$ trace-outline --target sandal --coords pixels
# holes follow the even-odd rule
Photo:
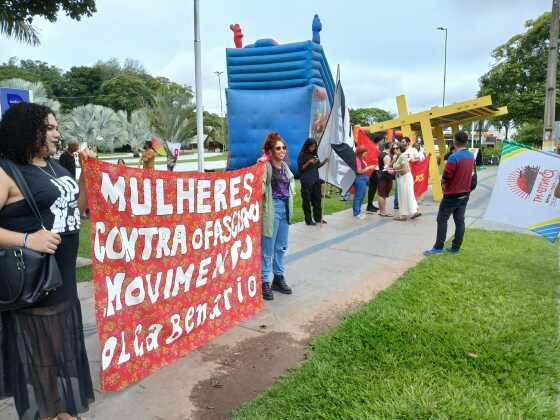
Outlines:
[[[379,213],[377,214],[381,217],[394,217],[394,215],[389,213]]]
[[[415,213],[415,214],[411,216],[411,219],[414,219],[421,216],[423,214],[419,212]]]

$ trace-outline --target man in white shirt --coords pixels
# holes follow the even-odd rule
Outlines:
[[[421,160],[420,158],[420,154],[417,149],[413,147],[411,140],[409,137],[404,137],[403,141],[404,140],[407,148],[405,152],[402,153],[406,156],[407,156],[409,162],[417,162]]]

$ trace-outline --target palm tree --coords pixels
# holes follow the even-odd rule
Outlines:
[[[139,151],[145,143],[151,139],[152,133],[150,121],[146,109],[139,109],[132,112],[130,117],[130,121],[128,121],[126,111],[118,111],[117,115],[122,125],[125,129],[124,131],[125,135],[120,139],[119,144],[120,146],[129,145],[133,151]]]
[[[61,105],[57,100],[55,100],[48,98],[47,92],[42,82],[31,82],[23,79],[13,78],[0,81],[0,86],[9,88],[27,90],[32,91],[33,95],[33,102],[36,103],[47,106],[53,110],[57,115],[60,111]]]
[[[74,108],[69,114],[64,116],[61,123],[63,136],[67,138],[72,138],[82,142],[86,142],[90,145],[96,146],[98,150],[105,152],[111,152],[122,143],[123,139],[128,139],[128,134],[121,118],[112,109],[98,105],[89,104]]]
[[[30,23],[25,20],[10,20],[5,17],[0,17],[0,34],[9,38],[12,38],[18,41],[34,46],[40,45],[40,40],[38,34],[38,30]]]
[[[162,87],[154,97],[153,105],[148,111],[148,115],[150,119],[154,133],[165,142],[185,143],[192,137],[196,129],[195,112],[194,114],[195,106],[192,101],[192,92],[189,90],[178,90],[167,87]]]

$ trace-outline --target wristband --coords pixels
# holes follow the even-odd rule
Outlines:
[[[24,236],[23,243],[23,247],[26,248],[27,248],[27,242],[29,235],[29,233],[25,233]]]

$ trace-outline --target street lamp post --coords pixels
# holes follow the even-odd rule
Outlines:
[[[221,80],[220,76],[225,72],[222,71],[215,71],[214,73],[217,75],[218,79],[218,86],[220,105],[220,116],[223,117],[223,108],[222,97],[221,84]]]
[[[195,69],[196,110],[197,134],[198,169],[200,172],[204,172],[204,149],[203,126],[203,108],[201,70],[201,48],[200,35],[199,12],[199,0],[194,0],[194,35]]]
[[[445,106],[445,102],[446,82],[446,67],[447,47],[447,28],[445,27],[438,27],[435,29],[446,32],[445,33],[444,56],[444,65],[443,86],[443,91],[442,106]]]

